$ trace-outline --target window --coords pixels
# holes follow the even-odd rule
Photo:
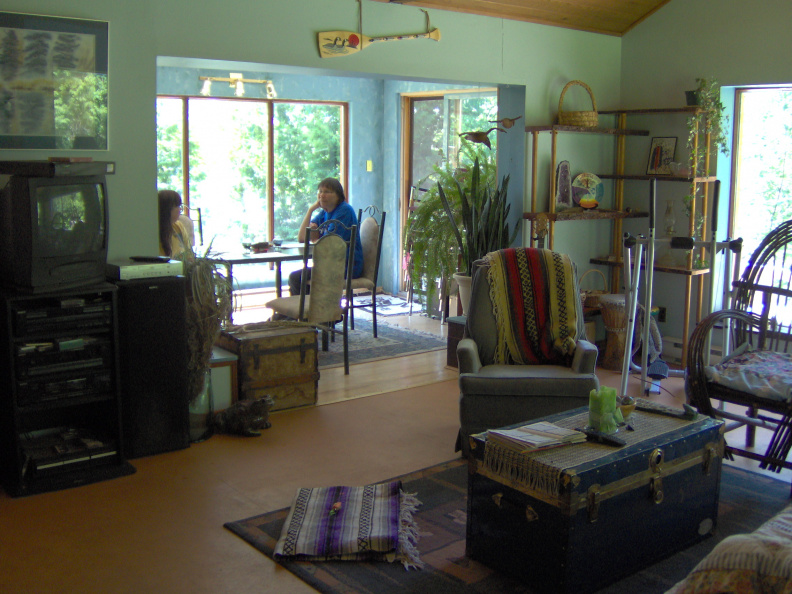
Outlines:
[[[767,234],[785,220],[792,218],[792,87],[780,88],[738,89],[737,95],[736,122],[734,204],[732,211],[732,236],[744,238],[742,257],[743,264]]]
[[[297,102],[261,100],[185,97],[159,97],[157,103],[157,141],[158,187],[181,190],[192,219],[196,210],[200,208],[204,243],[220,251],[240,251],[242,242],[252,242],[277,238],[293,241],[297,236],[297,228],[309,204],[315,200],[315,187],[324,177],[337,177],[346,187],[346,104],[340,103]]]

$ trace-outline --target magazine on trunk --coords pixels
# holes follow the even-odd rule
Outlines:
[[[573,443],[579,443],[586,440],[586,435],[579,431],[564,428],[550,422],[542,421],[510,429],[496,429],[487,431],[487,437],[488,441],[506,448],[522,452],[561,446]]]

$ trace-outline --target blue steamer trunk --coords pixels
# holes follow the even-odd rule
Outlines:
[[[559,486],[551,493],[517,478],[513,469],[495,471],[485,460],[486,434],[472,436],[473,448],[468,488],[467,554],[472,558],[523,581],[533,590],[551,592],[593,592],[710,536],[716,524],[723,448],[722,422],[704,416],[690,422],[641,411],[635,411],[636,434],[645,426],[660,423],[662,434],[644,439],[634,435],[624,448],[610,448],[597,459],[559,470]],[[577,427],[586,414],[586,408],[550,416],[546,420]],[[609,448],[599,444],[584,443],[565,448]],[[626,437],[624,428],[618,434]]]

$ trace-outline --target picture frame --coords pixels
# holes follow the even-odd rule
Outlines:
[[[0,106],[0,149],[108,150],[108,22],[6,12],[0,12]]]
[[[675,151],[677,141],[677,137],[653,137],[650,148],[647,169],[647,175],[671,175],[671,170],[669,164],[674,161]]]

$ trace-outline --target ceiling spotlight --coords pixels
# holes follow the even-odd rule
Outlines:
[[[201,96],[210,96],[211,94],[211,87],[212,81],[207,79],[208,80],[204,80],[202,88],[200,92]]]
[[[238,97],[243,97],[245,93],[244,85],[241,79],[234,81],[233,85],[235,89],[234,94]]]

